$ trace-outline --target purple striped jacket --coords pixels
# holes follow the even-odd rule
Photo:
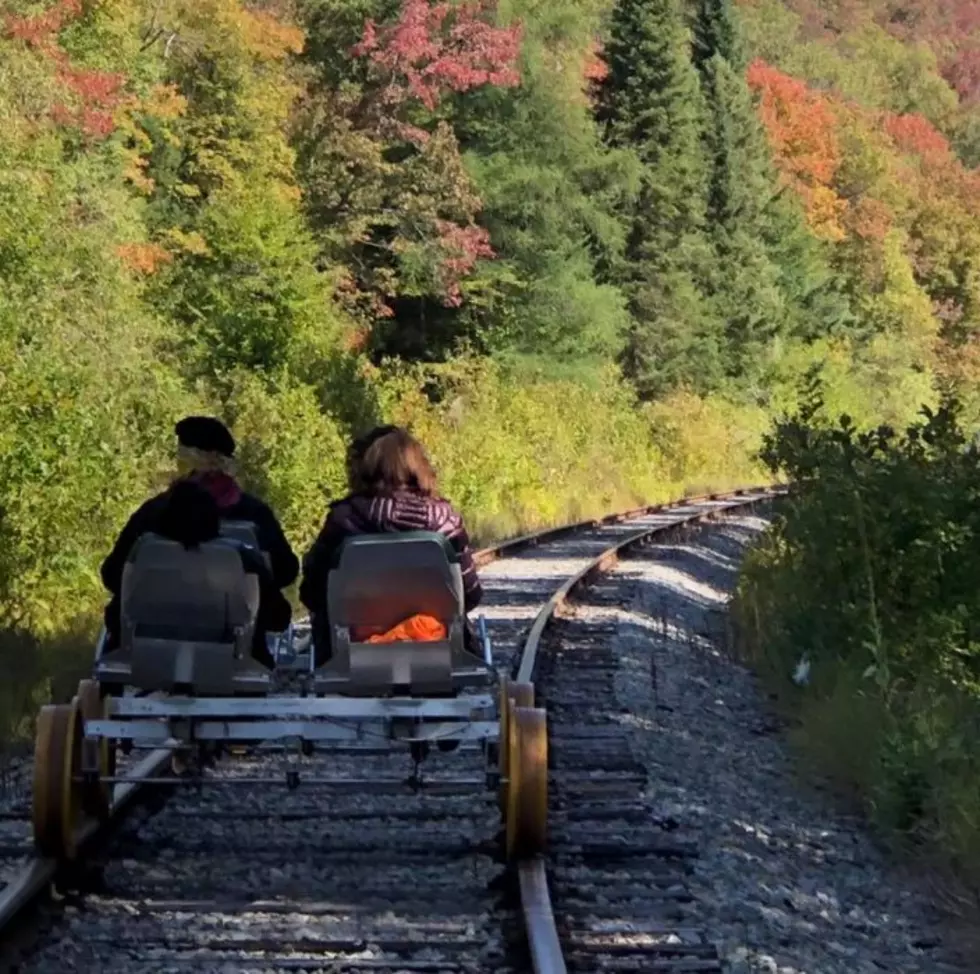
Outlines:
[[[299,591],[301,601],[313,613],[324,613],[326,609],[326,584],[328,573],[336,564],[340,546],[349,537],[365,534],[407,531],[432,531],[445,535],[459,555],[463,581],[465,606],[467,613],[478,605],[482,596],[482,587],[474,564],[468,536],[461,516],[447,500],[410,491],[400,491],[395,494],[380,496],[351,495],[331,504],[318,537],[304,559],[302,580]]]

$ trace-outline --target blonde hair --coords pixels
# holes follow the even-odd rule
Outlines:
[[[221,473],[235,477],[236,469],[233,458],[214,451],[205,451],[179,443],[177,453],[178,476],[184,477],[197,473]]]

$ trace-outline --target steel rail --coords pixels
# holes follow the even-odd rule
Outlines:
[[[773,499],[785,492],[780,487],[764,487],[721,494],[708,495],[630,512],[630,519],[657,513],[669,514],[685,507],[717,501],[717,506],[660,524],[650,525],[607,548],[559,587],[535,617],[523,647],[516,679],[517,683],[533,683],[538,661],[542,636],[558,610],[574,591],[615,566],[621,554],[658,536],[685,526],[714,519],[723,514]],[[517,863],[522,911],[529,950],[535,974],[568,974],[549,894],[545,859],[538,856]],[[616,523],[614,517],[596,523]],[[579,529],[589,524],[584,521]]]
[[[158,749],[151,752],[137,763],[126,776],[126,783],[116,785],[109,817],[104,821],[84,820],[76,831],[76,840],[80,849],[91,844],[95,839],[105,834],[111,825],[118,822],[133,802],[145,781],[158,773],[170,761],[171,749]],[[0,929],[4,928],[18,915],[46,892],[57,877],[64,865],[59,860],[37,856],[0,892]]]
[[[473,560],[481,567],[498,559],[545,542],[687,505],[745,495],[767,488],[748,488],[724,494],[707,494],[662,504],[651,505],[524,534],[476,551]],[[552,958],[561,956],[548,897],[546,877],[542,863],[534,860],[518,866],[525,918],[530,916],[535,934],[532,944],[545,953],[535,959],[535,969],[539,974],[564,972],[564,966],[537,966]],[[128,771],[126,783],[116,785],[111,812],[104,821],[86,820],[78,828],[79,859],[84,858],[85,848],[106,835],[119,823],[134,801],[143,785],[154,781],[172,757],[172,747],[164,746],[151,752]],[[36,857],[0,891],[0,932],[6,929],[21,912],[46,893],[65,865],[53,859]],[[607,551],[558,590],[536,619],[522,653],[522,660],[527,653],[532,634],[535,639],[531,660],[535,658],[537,642],[555,608],[595,567],[595,563],[609,556]],[[613,547],[618,550],[652,533],[646,530]],[[678,522],[653,528],[654,532],[678,526]]]
[[[758,487],[742,488],[728,492],[697,495],[651,505],[645,505],[596,518],[589,518],[580,521],[548,528],[510,538],[474,552],[474,563],[481,568],[504,555],[510,556],[524,549],[546,542],[556,540],[588,530],[636,519],[648,515],[686,505],[699,503],[710,500],[732,497],[769,488]]]

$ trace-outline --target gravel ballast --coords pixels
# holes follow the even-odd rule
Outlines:
[[[830,800],[799,784],[788,744],[775,728],[765,695],[754,676],[726,654],[724,608],[735,583],[739,559],[767,522],[759,516],[732,516],[678,544],[652,546],[620,567],[615,575],[632,590],[628,610],[620,614],[615,636],[620,666],[616,693],[624,712],[621,719],[633,727],[634,753],[649,772],[648,796],[653,817],[677,824],[677,832],[697,842],[700,850],[689,885],[696,899],[691,911],[710,929],[731,974],[922,974],[967,973],[967,967],[955,965],[941,933],[941,918],[922,894],[892,871],[859,823],[837,812]]]

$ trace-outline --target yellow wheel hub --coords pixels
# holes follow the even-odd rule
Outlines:
[[[35,844],[41,856],[62,859],[73,859],[77,851],[77,830],[82,818],[82,794],[77,777],[81,771],[83,731],[79,700],[75,698],[71,704],[42,706],[37,723],[33,785],[33,824]]]
[[[544,853],[547,839],[548,787],[547,713],[542,709],[514,706],[510,712],[507,743],[508,782],[506,792],[505,827],[506,855],[508,862]]]

